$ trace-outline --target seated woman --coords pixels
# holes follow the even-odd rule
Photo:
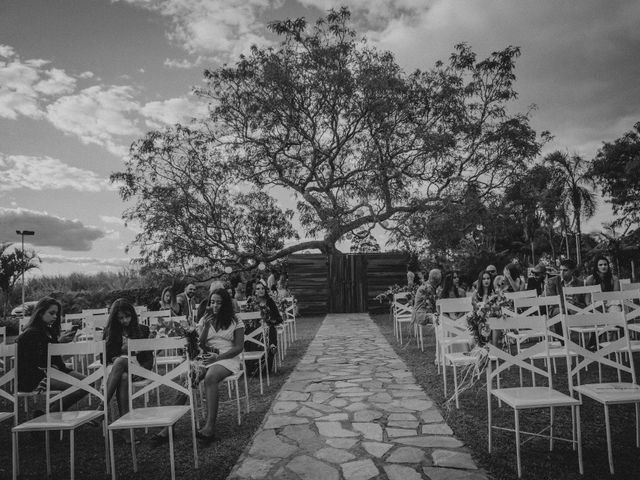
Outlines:
[[[106,394],[107,404],[115,394],[120,414],[123,415],[128,412],[128,348],[127,339],[143,339],[149,337],[149,327],[138,323],[138,318],[134,306],[123,297],[114,301],[109,310],[109,317],[104,331],[103,338],[106,342],[106,361],[108,376]],[[153,352],[144,350],[136,355],[137,362],[145,368],[149,369],[153,368]]]
[[[248,299],[249,309],[255,311],[260,310],[263,324],[268,326],[268,338],[266,339],[269,350],[268,368],[271,368],[274,357],[277,351],[277,331],[276,326],[283,323],[281,315],[275,302],[267,292],[267,286],[265,280],[259,280],[254,287],[254,295]]]
[[[16,342],[18,346],[18,370],[17,375],[18,391],[23,392],[42,391],[46,390],[46,378],[48,347],[49,343],[67,343],[73,340],[76,331],[72,330],[60,336],[61,314],[61,304],[56,300],[50,297],[45,297],[37,303],[23,333],[18,338]],[[84,376],[66,367],[61,357],[53,357],[51,366],[81,380]],[[63,410],[65,410],[89,393],[83,389],[66,396],[63,400]],[[68,387],[67,383],[51,378],[51,390],[62,390]],[[51,411],[59,410],[59,403],[51,405]],[[42,411],[35,411],[35,415],[42,414]]]
[[[455,270],[446,274],[445,274],[441,291],[440,292],[439,298],[443,299],[450,298],[463,298],[467,295],[465,291],[460,285],[460,281],[459,272]]]
[[[169,311],[172,316],[178,316],[178,307],[176,303],[176,298],[170,286],[163,288],[160,299],[159,311]]]
[[[207,410],[206,423],[196,435],[207,445],[215,441],[215,427],[218,409],[218,403],[219,383],[227,377],[240,371],[242,366],[240,354],[243,350],[244,336],[244,323],[235,316],[230,296],[225,288],[215,289],[210,296],[205,314],[196,327],[200,333],[199,344],[203,352],[204,365],[197,374],[197,383],[204,381]],[[153,437],[155,445],[167,441],[169,428],[165,428]],[[174,404],[185,404],[188,399],[185,395],[179,394]]]
[[[507,282],[507,286],[506,291],[511,292],[516,292],[524,290],[526,285],[524,279],[522,278],[522,274],[520,266],[516,262],[511,262],[504,267],[503,274]]]

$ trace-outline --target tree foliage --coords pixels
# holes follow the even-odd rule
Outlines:
[[[637,122],[633,129],[611,143],[605,142],[598,152],[591,166],[590,174],[598,180],[604,194],[609,197],[615,213],[623,215],[623,221],[632,224],[640,223],[640,122]]]
[[[40,260],[35,251],[29,250],[14,249],[13,251],[8,251],[13,244],[11,243],[0,243],[0,292],[3,298],[2,307],[3,315],[7,316],[10,298],[16,283],[21,277],[23,273],[39,267]]]
[[[458,44],[447,62],[438,62],[433,69],[405,74],[390,52],[379,51],[356,37],[348,9],[340,9],[310,25],[303,19],[274,22],[269,28],[283,40],[278,47],[254,47],[234,64],[205,72],[206,86],[196,92],[210,103],[210,117],[196,129],[179,126],[165,132],[152,132],[134,145],[125,172],[115,174],[112,180],[124,182],[121,197],[136,203],[124,216],[141,224],[143,231],[136,240],[145,261],[176,261],[199,257],[210,261],[231,256],[241,264],[249,259],[269,261],[295,251],[314,248],[330,253],[345,234],[378,224],[392,230],[411,220],[415,215],[435,212],[461,201],[461,193],[472,183],[481,198],[504,186],[513,174],[523,169],[538,153],[543,142],[529,126],[529,113],[509,114],[507,104],[514,99],[515,63],[520,49],[510,46],[479,61],[468,45]],[[276,220],[262,238],[270,239],[256,247],[249,227],[255,220],[231,185],[241,182],[254,196],[275,190],[287,192],[296,199],[297,218],[310,240],[285,247],[274,240],[292,239],[291,212],[280,210],[275,202],[269,204],[268,215]]]

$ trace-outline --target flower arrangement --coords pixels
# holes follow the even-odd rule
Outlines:
[[[485,302],[478,302],[474,311],[467,318],[467,325],[476,346],[483,347],[488,343],[491,336],[491,329],[488,324],[488,319],[492,317],[498,317],[502,316],[502,307],[509,306],[512,302],[505,297],[502,293],[495,293],[488,298]]]
[[[408,300],[413,300],[418,287],[418,285],[414,285],[412,288],[407,285],[402,286],[394,284],[381,293],[374,298],[381,303],[385,301],[391,303],[393,300],[393,296],[399,293],[403,293],[408,292]]]

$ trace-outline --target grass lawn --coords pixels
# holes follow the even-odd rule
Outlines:
[[[585,398],[581,409],[583,452],[585,475],[581,476],[578,471],[577,453],[572,450],[570,444],[556,441],[553,452],[549,452],[548,440],[533,437],[521,447],[523,478],[540,480],[547,479],[640,479],[640,450],[635,447],[635,410],[633,405],[610,406],[615,476],[609,475],[603,406]],[[484,375],[475,386],[460,397],[460,408],[456,409],[454,404],[448,409],[443,406],[447,400],[443,394],[442,376],[438,375],[434,360],[435,343],[432,329],[425,333],[425,351],[421,352],[414,339],[410,344],[399,345],[393,334],[393,325],[387,313],[372,316],[386,338],[414,374],[417,381],[440,408],[447,422],[458,438],[471,448],[475,461],[495,479],[517,479],[515,440],[515,433],[494,431],[493,438],[493,454],[487,453],[487,401]],[[548,425],[549,409],[541,409],[521,413],[521,430],[538,432]],[[569,408],[556,409],[556,436],[571,437],[571,417]],[[505,406],[500,410],[494,402],[493,413],[494,425],[513,428],[514,423],[513,410]],[[565,363],[564,359],[557,362],[558,372],[554,377],[554,386],[568,394]],[[449,385],[448,394],[453,395],[453,378],[448,374]],[[617,381],[611,372],[605,372],[610,381]],[[591,368],[588,373],[597,377],[597,368]],[[640,371],[640,364],[636,355],[636,371]],[[517,369],[511,376],[517,377]]]
[[[258,377],[249,377],[250,414],[243,413],[241,426],[237,425],[235,400],[229,401],[226,392],[222,393],[216,432],[220,440],[207,447],[199,448],[200,469],[194,469],[190,422],[187,416],[177,424],[177,439],[175,446],[177,477],[183,479],[203,479],[212,480],[225,479],[262,421],[277,393],[306,350],[322,322],[322,317],[298,318],[297,325],[297,340],[289,348],[284,362],[277,374],[271,376],[271,386],[265,388],[264,395],[260,395]],[[143,430],[138,430],[142,441],[137,447],[139,473],[133,473],[130,447],[122,441],[116,441],[116,464],[119,479],[163,479],[170,478],[169,444],[154,448],[147,441],[155,432],[151,430],[147,436]],[[76,431],[76,479],[105,478],[103,438],[99,428],[85,426]],[[29,434],[21,434],[20,439],[21,479],[41,479],[46,477],[44,437],[34,438]],[[53,478],[69,478],[69,440],[67,434],[61,442],[57,433],[51,433]],[[11,478],[11,445],[10,422],[4,422],[0,427],[0,479]]]

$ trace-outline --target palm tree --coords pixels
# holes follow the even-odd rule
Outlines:
[[[594,192],[595,186],[593,179],[589,175],[589,163],[583,158],[576,154],[569,156],[566,152],[556,151],[549,154],[544,158],[544,162],[557,169],[564,184],[564,193],[565,203],[573,215],[573,228],[575,229],[577,237],[577,262],[581,264],[581,252],[582,220],[590,218],[595,214],[597,205],[596,196]]]
[[[13,243],[0,243],[0,290],[4,297],[2,314],[6,316],[10,299],[15,284],[22,274],[24,268],[24,272],[37,268],[40,260],[34,251],[24,251],[16,249],[11,252],[7,252]]]

